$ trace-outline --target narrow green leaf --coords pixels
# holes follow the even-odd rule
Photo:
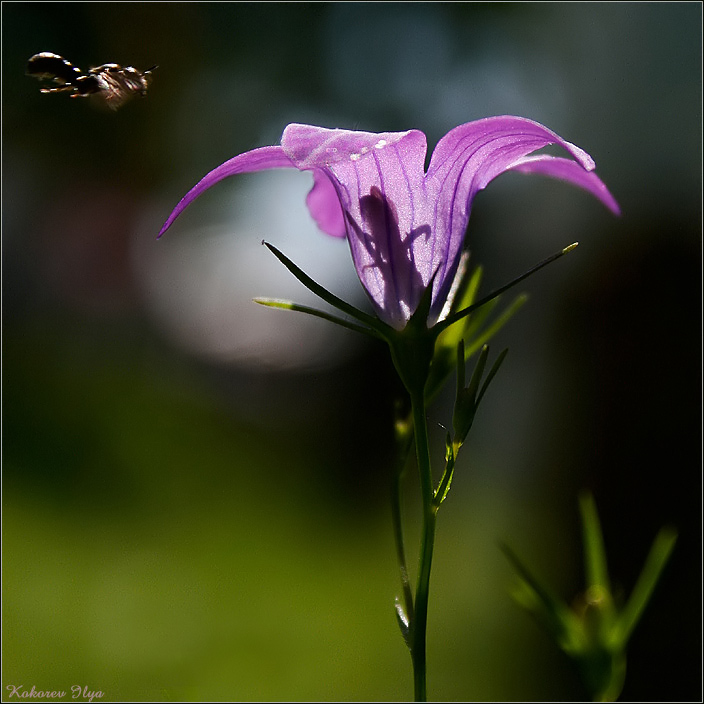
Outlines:
[[[443,331],[440,335],[437,342],[429,379],[426,388],[426,399],[429,403],[442,387],[445,381],[456,365],[456,348],[459,340],[464,337],[465,343],[465,360],[467,361],[506,324],[528,299],[527,295],[521,293],[500,315],[497,319],[482,332],[478,330],[494,307],[494,303],[501,299],[496,299],[477,311],[466,319],[467,325],[458,324]],[[474,285],[470,282],[470,288]]]
[[[504,360],[508,352],[508,347],[502,351],[493,365],[478,395],[476,402],[476,406],[478,407],[480,402],[484,395],[490,383],[493,379]],[[488,347],[484,348],[488,350]]]
[[[464,382],[464,358],[458,358],[458,383],[453,418],[454,442],[457,447],[462,445],[473,423],[476,411],[476,399],[477,393],[488,355],[488,346],[484,346],[481,352],[469,382],[466,388],[459,382],[461,377]],[[462,342],[458,347],[458,352],[463,350]]]
[[[465,355],[464,340],[460,339],[457,345],[457,394],[458,396],[465,386]]]
[[[499,302],[500,298],[496,298],[485,305],[466,318],[464,326],[456,326],[463,331],[462,336],[470,347],[475,351],[481,347],[481,345],[477,346],[476,341],[477,337],[482,333],[479,332]],[[467,354],[467,358],[471,356],[471,354]]]
[[[456,366],[456,350],[460,339],[465,341],[465,361],[467,361],[503,327],[520,308],[528,297],[521,295],[484,331],[480,330],[500,299],[494,299],[478,310],[442,331],[436,340],[435,352],[426,389],[426,399],[429,403],[441,388],[449,375]],[[458,298],[460,306],[464,308],[472,304],[477,294],[482,278],[482,269],[479,265],[472,272],[464,290]]]
[[[473,271],[467,286],[460,299],[459,308],[464,308],[472,304],[475,300],[483,275],[483,268],[480,264]]]
[[[651,596],[676,543],[677,533],[673,528],[663,528],[657,535],[638,580],[628,601],[621,612],[618,623],[618,633],[620,642],[624,648],[628,640],[639,620]]]
[[[453,477],[456,460],[456,453],[449,432],[446,437],[446,449],[445,460],[446,462],[444,471],[437,489],[435,492],[433,502],[436,508],[440,506],[447,496],[449,492]]]
[[[528,300],[527,294],[520,294],[496,319],[493,323],[489,326],[475,339],[470,341],[469,335],[466,336],[468,345],[466,349],[466,354],[469,359],[475,352],[492,339],[497,332],[517,313]]]
[[[587,591],[591,590],[596,591],[604,590],[610,594],[611,589],[601,526],[593,497],[590,493],[586,492],[579,497],[580,511],[582,522],[584,558],[584,565]]]
[[[476,406],[476,396],[486,363],[488,357],[489,349],[488,345],[483,346],[466,390],[469,397],[472,401],[472,405]]]
[[[500,547],[520,577],[523,595],[514,595],[521,605],[534,613],[546,626],[562,649],[568,652],[575,652],[581,644],[579,623],[575,614],[546,587],[539,582],[522,562],[508,545],[501,543]]]

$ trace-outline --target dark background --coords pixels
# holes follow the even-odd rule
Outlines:
[[[564,184],[507,173],[477,197],[468,232],[473,262],[485,266],[485,293],[574,240],[580,248],[522,285],[531,300],[494,342],[494,354],[507,345],[511,351],[484,404],[439,520],[429,625],[429,695],[440,700],[566,700],[585,696],[567,659],[509,596],[514,577],[497,544],[504,539],[569,601],[582,586],[577,495],[591,488],[602,518],[612,579],[627,597],[658,529],[668,523],[680,531],[675,553],[631,643],[624,701],[701,699],[701,126],[701,3],[3,3],[3,687],[102,690],[108,700],[398,700],[412,696],[410,661],[394,624],[393,601],[398,589],[388,505],[392,407],[398,390],[385,349],[319,321],[257,307],[250,299],[258,295],[311,300],[259,243],[266,237],[337,294],[364,306],[346,246],[318,232],[303,205],[310,177],[294,172],[262,173],[223,182],[189,210],[162,241],[154,238],[173,206],[202,175],[234,154],[277,141],[290,121],[375,131],[422,129],[433,144],[456,124],[498,113],[534,118],[589,152],[624,213],[615,219],[594,199]],[[44,95],[24,72],[27,58],[40,51],[58,52],[82,68],[107,62],[158,67],[148,95],[113,113],[66,95]],[[450,411],[449,395],[430,410],[438,464]],[[415,526],[415,473],[410,470],[407,515]]]

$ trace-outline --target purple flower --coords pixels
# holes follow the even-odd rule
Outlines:
[[[307,198],[308,210],[325,233],[348,239],[356,271],[373,304],[380,319],[400,331],[414,313],[431,279],[433,287],[428,325],[433,325],[439,318],[456,274],[473,199],[493,178],[508,170],[543,174],[575,184],[593,194],[616,215],[620,208],[601,180],[594,173],[595,164],[588,154],[538,123],[521,117],[502,116],[482,119],[455,127],[438,142],[425,172],[426,136],[418,130],[377,134],[296,124],[286,126],[279,146],[262,147],[233,157],[209,173],[182,199],[163,226],[160,236],[195,198],[223,178],[240,173],[290,167],[313,172],[314,184]],[[530,154],[541,148],[554,143],[561,145],[572,158]]]

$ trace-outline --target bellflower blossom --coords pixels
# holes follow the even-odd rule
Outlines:
[[[290,123],[283,132],[280,146],[261,147],[233,157],[206,175],[178,204],[159,233],[163,234],[183,210],[203,192],[227,176],[276,168],[295,168],[313,173],[314,183],[306,204],[321,230],[335,237],[347,237],[356,271],[380,319],[399,331],[404,328],[418,307],[424,292],[432,281],[431,304],[427,322],[429,328],[439,320],[458,268],[473,198],[493,179],[507,170],[542,174],[575,184],[597,197],[612,212],[619,214],[619,206],[594,171],[595,163],[587,153],[537,122],[514,116],[497,116],[466,123],[449,131],[438,143],[425,172],[426,136],[419,131],[372,133]],[[550,144],[560,144],[571,158],[532,153]]]

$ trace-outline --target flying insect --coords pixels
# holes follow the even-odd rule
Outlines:
[[[112,110],[117,110],[135,96],[146,96],[156,65],[142,72],[131,66],[124,67],[115,63],[109,63],[90,68],[86,73],[61,56],[50,52],[41,52],[31,57],[28,61],[26,74],[43,81],[49,81],[51,85],[40,88],[42,93],[68,92],[71,98],[97,96]]]

